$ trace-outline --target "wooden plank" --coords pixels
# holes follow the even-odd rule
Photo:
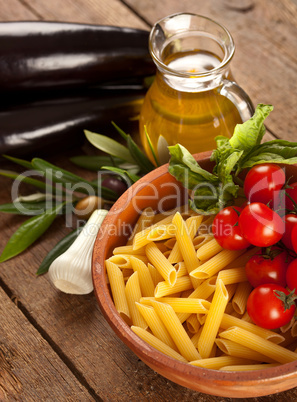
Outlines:
[[[50,284],[47,275],[36,279],[35,273],[42,259],[58,240],[69,231],[60,218],[37,244],[18,257],[1,265],[0,278],[20,302],[33,322],[42,329],[44,337],[61,353],[78,378],[84,378],[97,396],[101,396],[103,400],[122,401],[155,401],[174,400],[210,402],[217,398],[191,391],[170,382],[155,373],[141,362],[118,339],[108,325],[100,312],[93,294],[86,296],[72,296],[59,293]],[[273,91],[260,74],[253,76],[257,66],[253,60],[247,60],[247,68],[241,61],[248,59],[243,53],[251,51],[249,46],[254,46],[255,35],[250,35],[251,43],[244,37],[251,20],[246,20],[238,11],[230,10],[226,11],[220,2],[196,0],[191,1],[185,0],[178,5],[176,0],[164,0],[163,5],[159,2],[147,0],[135,0],[135,9],[146,18],[151,15],[150,23],[170,13],[173,5],[184,11],[184,6],[189,6],[189,11],[205,13],[211,8],[212,15],[216,15],[218,20],[233,23],[235,40],[239,38],[242,42],[237,43],[237,55],[234,61],[234,71],[239,82],[249,83],[248,77],[252,80],[253,100],[258,95],[261,101],[261,88],[267,91],[267,100]],[[79,0],[69,1],[22,0],[21,4],[29,3],[35,13],[48,20],[73,21],[143,27],[147,25],[137,18],[121,3],[114,0],[104,1]],[[0,239],[0,250],[2,250],[6,241],[24,218],[0,214],[0,223],[2,231]],[[1,204],[9,201],[9,193],[7,189],[8,180],[1,178],[0,183]],[[297,399],[297,391],[296,389],[274,396],[274,400]],[[67,161],[67,156],[51,160],[62,167],[74,169]],[[254,57],[258,57],[258,45],[251,52]],[[269,35],[265,40],[266,53],[269,49]],[[67,395],[62,389],[61,398],[66,401]],[[71,400],[79,400],[73,392]],[[21,340],[15,341],[24,350]],[[247,45],[240,49],[240,43]],[[218,398],[223,402],[227,398]],[[285,122],[284,130],[288,127]],[[86,400],[83,396],[80,400]]]
[[[44,20],[51,20],[67,22],[73,22],[108,25],[125,26],[145,29],[149,26],[136,16],[121,2],[117,0],[74,0],[62,0],[64,1],[56,0],[23,0],[25,4],[28,4],[37,13],[41,15]]]
[[[0,315],[1,319],[0,332],[0,400],[57,400],[55,401],[70,399],[75,396],[77,400],[89,401],[94,399],[89,392],[78,381],[67,367],[38,332],[27,320],[16,306],[0,287]]]
[[[3,21],[26,20],[35,20],[41,18],[34,13],[25,5],[18,0],[10,0],[8,1],[4,0],[0,0],[0,20]]]
[[[278,137],[296,142],[297,98],[297,84],[296,80],[297,56],[297,4],[289,0],[280,1],[276,0],[269,1],[269,8],[266,0],[250,0],[251,8],[230,7],[230,0],[219,1],[215,0],[204,1],[200,0],[164,0],[158,2],[154,0],[127,0],[125,1],[152,25],[159,19],[171,14],[179,12],[190,12],[205,15],[225,25],[231,32],[236,44],[236,52],[232,64],[232,70],[237,81],[248,93],[255,104],[262,102],[273,104],[275,109],[267,121],[268,128]],[[231,1],[231,4],[241,4],[242,2]]]

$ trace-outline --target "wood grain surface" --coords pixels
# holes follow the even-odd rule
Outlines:
[[[0,400],[17,401],[101,401],[176,401],[227,402],[233,399],[212,396],[195,392],[172,383],[145,366],[114,334],[100,312],[93,294],[82,296],[67,295],[59,292],[51,285],[47,275],[36,278],[35,274],[41,261],[57,242],[70,231],[60,216],[39,241],[19,256],[0,265]],[[295,0],[270,0],[268,8],[266,0],[227,1],[213,0],[127,0],[123,1],[115,0],[0,0],[0,21],[23,20],[53,20],[136,27],[147,29],[157,20],[172,13],[185,11],[207,15],[224,24],[232,32],[237,48],[233,62],[233,72],[238,82],[249,94],[254,103],[265,102],[273,104],[275,108],[267,123],[269,131],[266,138],[277,137],[296,141],[297,90],[295,77],[297,62],[297,8]],[[63,155],[50,155],[48,159],[59,166],[80,174],[87,178],[93,178],[94,174],[75,168],[69,161],[70,156],[92,152],[89,147],[71,150]],[[4,247],[6,242],[25,218],[1,213],[0,218],[0,252]],[[297,388],[289,391],[271,396],[236,400],[258,402],[297,400]],[[0,178],[0,203],[10,202],[10,179]],[[1,161],[1,167],[14,170],[16,165]]]

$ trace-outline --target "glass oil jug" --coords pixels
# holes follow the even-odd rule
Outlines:
[[[216,146],[214,138],[219,135],[231,137],[237,123],[241,123],[251,117],[254,111],[253,106],[247,94],[235,83],[230,70],[230,62],[234,54],[235,49],[233,40],[229,32],[222,26],[209,18],[193,14],[182,13],[167,17],[157,22],[151,30],[149,42],[149,49],[157,68],[156,77],[145,97],[140,116],[140,133],[141,141],[150,159],[154,162],[151,147],[152,146],[160,165],[169,161],[169,154],[167,146],[179,143],[186,147],[192,154],[212,149]],[[148,142],[148,136],[151,143],[150,147]]]

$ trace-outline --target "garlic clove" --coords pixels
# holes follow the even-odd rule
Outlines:
[[[81,295],[90,293],[93,289],[93,285],[91,269],[91,265],[93,248],[98,231],[108,211],[100,209],[101,210],[95,210],[82,230],[82,231],[72,245],[62,254],[54,260],[49,268],[48,274],[51,281],[57,289],[65,293],[72,294],[77,294]]]

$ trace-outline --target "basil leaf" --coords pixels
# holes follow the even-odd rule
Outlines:
[[[218,213],[221,209],[225,207],[228,202],[234,198],[226,189],[221,183],[215,185],[210,183],[202,183],[197,186],[195,192],[191,194],[191,198],[189,202],[191,208],[198,213],[206,215]]]
[[[67,251],[67,250],[73,243],[81,232],[83,228],[84,227],[81,227],[71,232],[58,242],[54,247],[47,255],[44,259],[39,267],[39,268],[36,273],[36,275],[41,275],[47,272],[52,262],[58,257],[62,254]]]
[[[91,144],[102,151],[131,163],[135,163],[135,161],[126,147],[114,140],[108,137],[95,133],[85,130],[84,132],[86,137]]]
[[[102,166],[115,163],[115,167],[122,163],[126,162],[122,159],[109,156],[93,156],[81,155],[83,156],[78,156],[70,158],[70,161],[74,163],[74,164],[78,166],[92,171],[96,171],[101,170]]]
[[[206,181],[202,176],[192,171],[186,166],[182,164],[178,163],[170,163],[169,166],[168,170],[171,175],[175,177],[177,181],[181,182],[185,188],[192,190],[196,188],[199,183],[205,183]]]
[[[230,144],[229,139],[229,138],[222,136],[217,136],[215,139],[217,145],[217,149],[216,149],[212,152],[210,160],[216,162],[214,163],[218,164],[223,153],[228,152],[233,149]],[[213,171],[215,173],[216,168],[216,164]]]
[[[297,163],[297,143],[287,141],[283,140],[274,140],[263,143],[254,149],[244,158],[240,167],[242,169],[251,167],[257,164],[266,163],[264,162],[278,163],[293,164]]]
[[[186,148],[179,144],[168,147],[171,156],[169,164],[169,171],[174,177],[174,166],[177,164],[189,168],[192,173],[196,173],[198,182],[204,181],[212,182],[214,183],[218,181],[218,178],[214,175],[206,170],[200,167],[200,166],[194,158]]]
[[[11,213],[11,214],[32,215],[39,215],[43,213],[48,205],[48,202],[44,201],[34,202],[26,202],[16,201],[18,202],[4,204],[0,205],[0,212]]]
[[[124,176],[125,183],[129,185],[130,187],[131,183],[127,183],[127,176],[130,182],[131,180],[133,184],[134,183],[140,179],[140,177],[126,170],[119,168],[107,166],[102,167],[102,169],[103,169],[118,173],[120,176]]]
[[[21,159],[7,155],[1,155],[5,158],[26,168],[30,170],[31,168],[32,170],[32,166],[31,162]]]
[[[70,172],[60,168],[42,159],[38,158],[34,158],[32,161],[33,168],[37,169],[47,175],[50,173],[50,177],[45,176],[53,181],[64,185],[66,189],[75,191],[83,193],[89,195],[92,190],[98,191],[101,190],[102,197],[108,199],[113,200],[117,200],[118,196],[115,192],[109,189],[102,186],[100,187],[95,181],[91,182],[80,177]],[[70,184],[73,188],[68,189]]]
[[[241,124],[237,124],[234,131],[233,135],[229,141],[231,145],[234,149],[243,150],[246,154],[254,147],[260,144],[265,132],[264,120],[265,120],[273,109],[273,106],[271,105],[258,104],[255,111],[254,115],[250,119],[245,122]]]
[[[5,247],[0,257],[0,262],[3,262],[12,258],[19,254],[29,247],[33,243],[47,230],[52,223],[59,212],[63,207],[66,203],[62,203],[57,206],[45,211],[44,213],[33,217],[24,222],[11,237]]]
[[[231,152],[225,151],[222,155],[219,162],[216,167],[216,173],[219,179],[223,186],[223,189],[229,193],[234,197],[236,197],[238,192],[238,185],[235,185],[232,174],[233,170],[237,163],[240,159],[244,151],[235,151]]]

